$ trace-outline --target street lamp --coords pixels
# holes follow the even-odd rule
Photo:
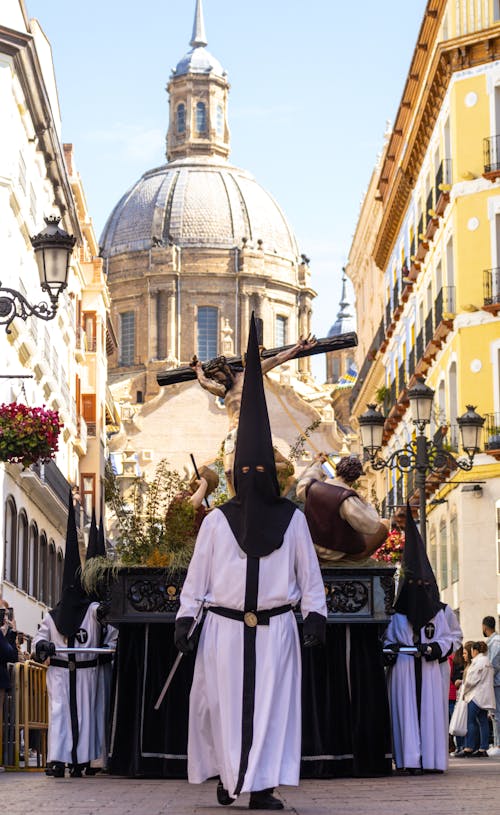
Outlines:
[[[6,334],[11,334],[10,325],[17,316],[25,320],[31,315],[47,321],[52,320],[56,315],[59,295],[66,288],[71,255],[77,238],[70,235],[58,226],[60,218],[56,216],[45,218],[46,226],[38,235],[31,238],[40,277],[41,289],[49,294],[50,304],[43,302],[32,306],[23,294],[14,289],[3,287],[0,281],[0,325],[5,325]]]
[[[396,469],[403,473],[415,472],[419,497],[420,533],[426,545],[426,517],[425,513],[426,499],[426,478],[428,474],[443,472],[446,468],[455,467],[468,471],[472,470],[474,457],[480,448],[480,437],[485,418],[478,415],[472,405],[467,405],[467,412],[457,419],[460,430],[463,449],[467,457],[458,459],[442,447],[442,443],[426,439],[425,430],[430,421],[434,391],[420,380],[408,391],[412,420],[418,431],[416,438],[403,447],[392,452],[386,460],[380,456],[385,418],[374,404],[369,404],[366,412],[358,418],[363,449],[375,470]]]

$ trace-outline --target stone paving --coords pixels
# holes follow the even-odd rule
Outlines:
[[[451,760],[449,773],[443,775],[426,775],[418,777],[396,777],[381,779],[341,779],[324,781],[304,780],[298,788],[280,788],[279,793],[287,811],[300,815],[445,815],[498,815],[500,811],[500,758]],[[225,810],[215,804],[215,782],[194,786],[178,780],[142,780],[100,776],[78,779],[49,779],[41,772],[0,773],[0,810],[3,815],[136,815],[214,815],[222,812],[235,813],[247,811],[248,795],[242,795],[238,802]]]

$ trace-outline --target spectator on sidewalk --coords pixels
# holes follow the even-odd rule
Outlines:
[[[495,620],[493,616],[487,616],[482,620],[483,634],[485,636],[488,649],[488,657],[494,671],[494,689],[496,705],[493,721],[493,745],[488,752],[489,756],[500,755],[500,634],[495,631]]]
[[[457,693],[462,680],[465,666],[465,662],[463,653],[464,649],[461,645],[453,654],[448,657],[450,668],[449,701],[449,718],[451,719],[457,698]],[[464,745],[464,736],[450,736],[450,753],[454,754],[462,749]]]
[[[0,734],[3,734],[3,712],[5,697],[10,690],[10,678],[7,664],[17,662],[18,654],[16,644],[16,625],[13,613],[9,614],[10,609],[7,602],[3,598],[0,602]],[[4,768],[1,764],[3,757],[0,755],[0,772],[4,772]]]
[[[483,642],[477,641],[472,644],[472,662],[467,671],[463,686],[463,699],[468,703],[467,718],[467,733],[465,741],[464,757],[471,757],[484,758],[488,757],[489,736],[488,711],[495,711],[495,697],[493,687],[493,668],[487,656],[487,645]],[[479,749],[475,748],[479,734]]]

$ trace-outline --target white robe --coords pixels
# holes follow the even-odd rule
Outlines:
[[[49,665],[47,672],[47,687],[49,703],[48,752],[47,760],[68,763],[73,763],[72,754],[73,741],[71,723],[69,669]],[[79,735],[77,749],[78,764],[84,764],[101,756],[103,745],[103,729],[99,718],[101,707],[98,703],[98,666],[76,669],[76,689]],[[93,647],[101,647],[101,625],[95,614],[99,604],[94,601],[88,608],[80,628],[87,632],[87,639],[85,643],[77,642],[74,646],[82,649],[82,656],[76,655],[76,661],[96,659],[97,655],[87,650]],[[51,615],[47,613],[33,641],[34,646],[41,640],[53,642],[57,649],[68,647],[66,639],[58,630]],[[114,647],[118,633],[114,627],[108,625],[104,642],[104,647]],[[56,655],[56,659],[67,660],[67,655]]]
[[[394,754],[397,768],[419,768],[445,771],[448,766],[448,711],[443,702],[445,692],[443,674],[438,660],[428,661],[421,657],[422,675],[420,722],[418,716],[414,656],[399,654],[396,663],[388,670],[388,691],[391,710]],[[423,627],[420,633],[422,643],[437,642],[444,656],[454,644],[454,634],[442,609],[432,619],[436,630],[432,638],[428,638]],[[396,612],[392,618],[385,635],[384,646],[396,643],[413,647],[413,629],[406,616]]]
[[[191,783],[199,783],[219,774],[225,788],[232,794],[238,782],[241,748],[244,623],[207,612],[199,642],[190,700],[188,743],[188,778]],[[258,625],[256,635],[256,676],[253,739],[241,792],[259,790],[281,785],[297,785],[299,780],[301,745],[301,665],[299,636],[294,616],[292,611],[271,618],[268,625]],[[194,617],[203,598],[207,604],[244,610],[247,558],[239,546],[223,513],[215,509],[203,521],[181,595],[180,617]],[[260,558],[258,609],[269,609],[287,604],[300,604],[303,617],[314,611],[326,616],[325,590],[317,559],[304,515],[296,510],[287,529],[282,546],[266,557]]]
[[[443,609],[444,614],[450,630],[453,640],[451,653],[453,653],[462,645],[463,633],[460,624],[456,615],[449,605],[446,604]],[[443,690],[444,692],[443,699],[445,714],[449,721],[449,702],[450,680],[450,667],[448,658],[440,663],[443,683]]]

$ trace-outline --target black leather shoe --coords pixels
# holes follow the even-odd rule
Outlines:
[[[270,790],[264,790],[255,792],[251,792],[249,805],[249,809],[256,810],[281,810],[285,808],[282,802],[272,794],[273,790]]]
[[[220,805],[225,806],[231,805],[236,799],[230,796],[228,792],[224,787],[220,779],[217,785],[217,800]]]
[[[64,763],[60,762],[53,762],[52,767],[51,775],[55,778],[64,778],[65,772],[65,767]]]

